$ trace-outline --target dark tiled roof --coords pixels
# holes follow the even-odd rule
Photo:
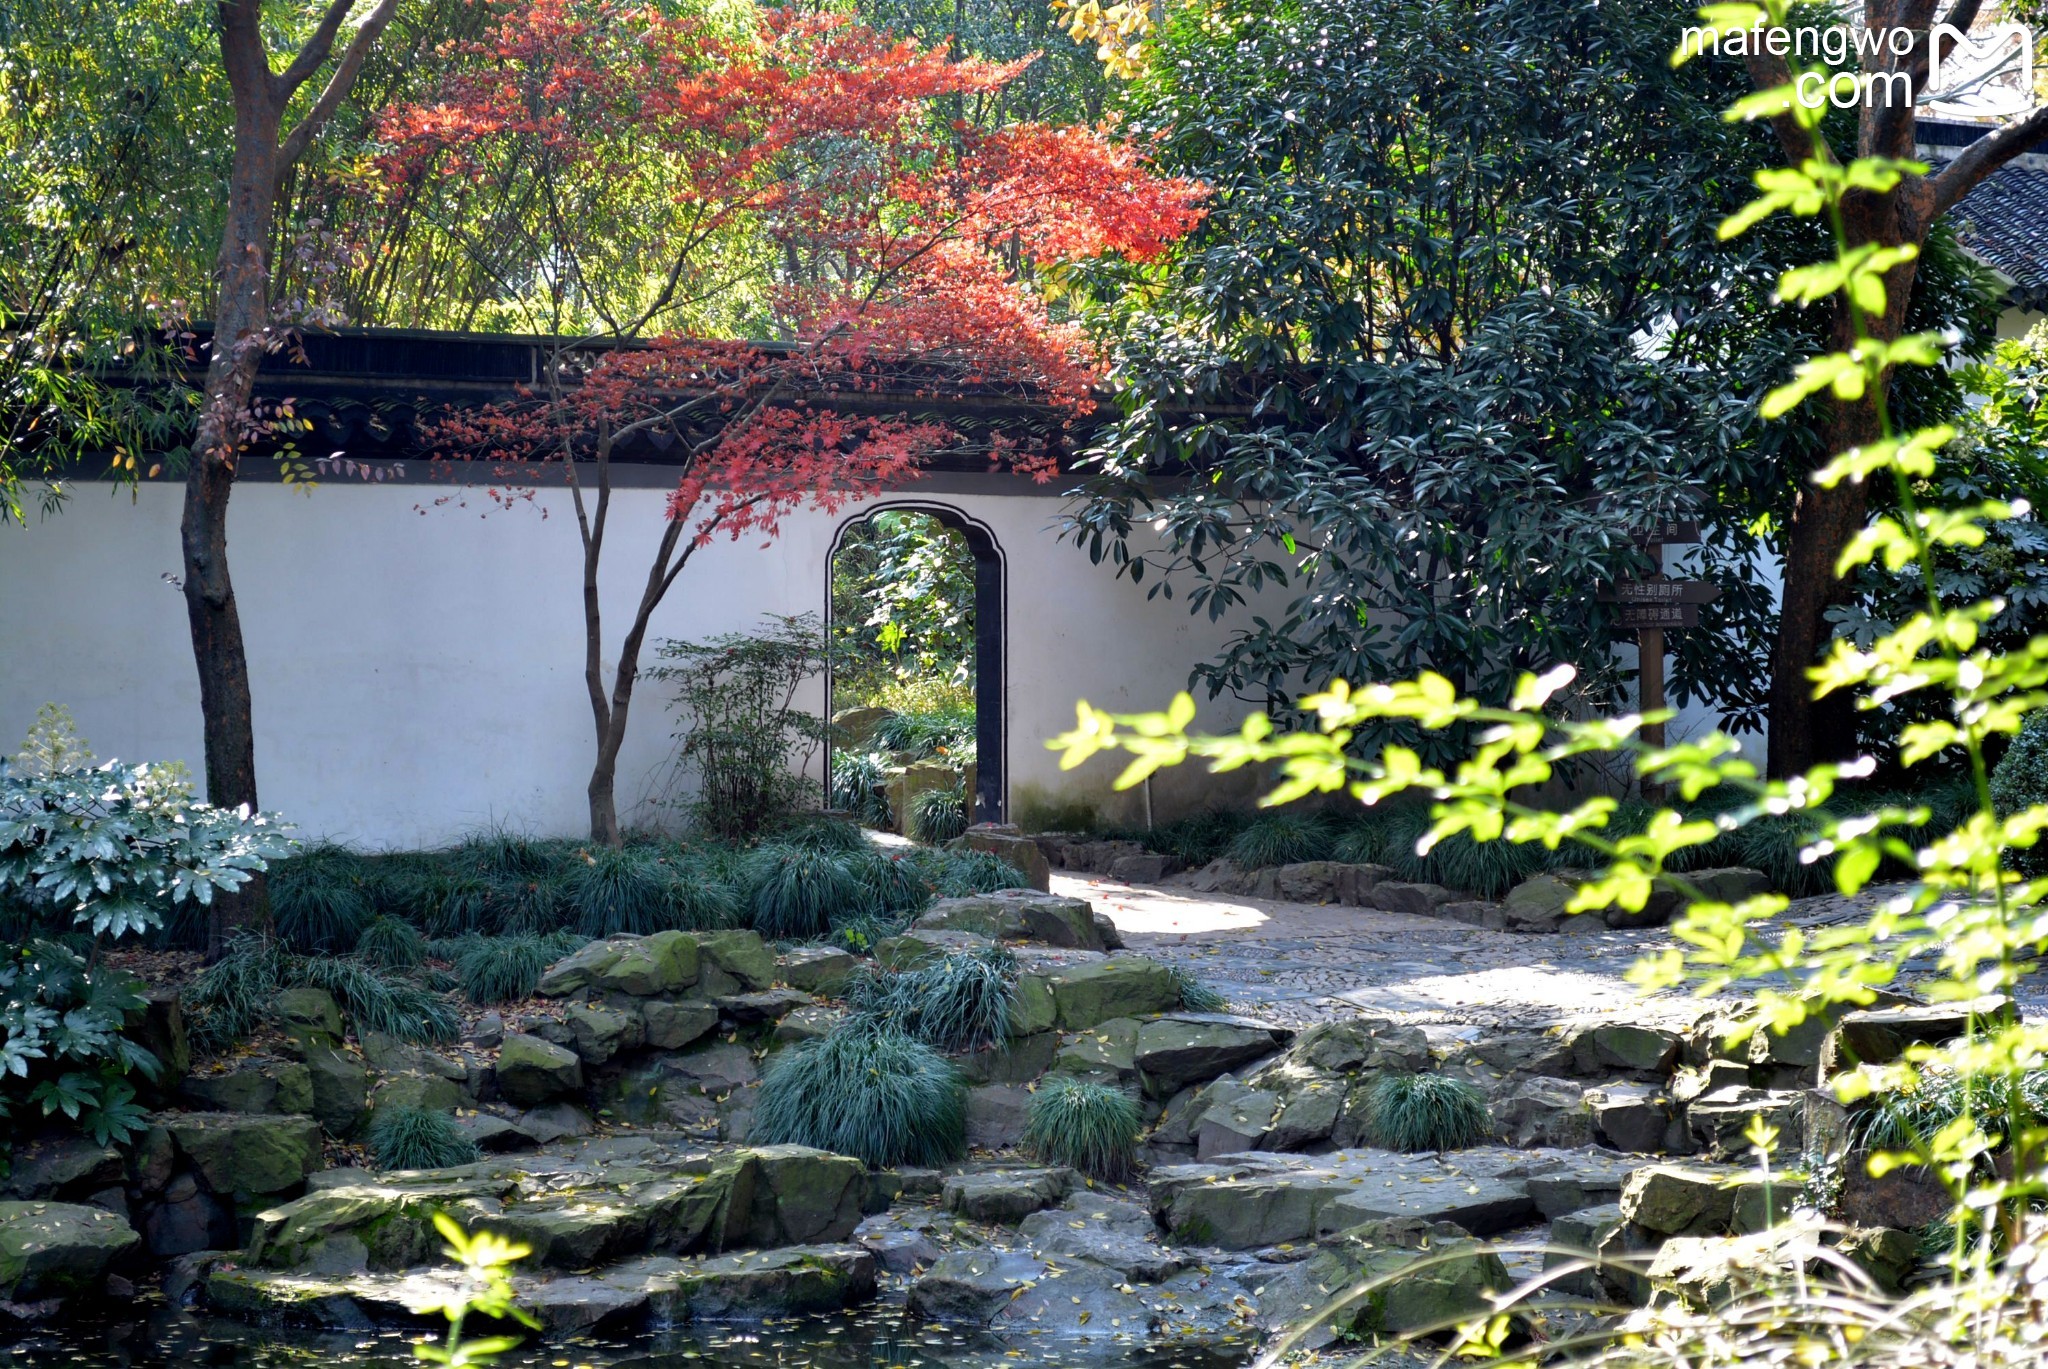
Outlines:
[[[1950,213],[1961,243],[1977,257],[2014,283],[2008,297],[2014,306],[2030,309],[2048,308],[2048,171],[2006,166],[1971,191]]]

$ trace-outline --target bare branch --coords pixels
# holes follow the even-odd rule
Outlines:
[[[2048,106],[2034,111],[2021,121],[2007,126],[1972,143],[1940,170],[1927,178],[1932,194],[1930,220],[1946,212],[1974,187],[2003,165],[2040,144],[2048,135]]]
[[[305,151],[352,89],[368,53],[395,12],[398,0],[378,0],[377,6],[363,21],[311,109],[281,142],[278,169],[281,176]],[[333,0],[319,30],[305,47],[280,79],[283,88],[281,99],[287,99],[325,62],[337,27],[353,5],[353,0]]]

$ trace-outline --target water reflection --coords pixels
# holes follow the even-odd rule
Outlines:
[[[1250,1341],[1199,1348],[1044,1341],[1010,1343],[905,1321],[894,1310],[878,1309],[862,1316],[830,1319],[784,1319],[751,1326],[688,1327],[624,1337],[592,1337],[536,1343],[499,1361],[507,1369],[992,1369],[1026,1364],[1091,1369],[1236,1369],[1251,1357]],[[356,1333],[285,1332],[165,1311],[142,1320],[0,1337],[0,1369],[305,1369],[313,1365],[368,1369],[418,1365],[411,1348],[418,1333],[395,1331]]]

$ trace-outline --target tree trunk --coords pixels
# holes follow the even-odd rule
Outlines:
[[[1774,643],[1769,708],[1768,774],[1787,779],[1817,763],[1849,760],[1857,750],[1854,699],[1846,690],[1816,700],[1808,674],[1834,636],[1825,613],[1849,598],[1849,585],[1836,575],[1837,559],[1864,525],[1868,497],[1864,484],[1844,482],[1829,490],[1807,482],[1797,493],[1788,532],[1777,638]],[[1843,230],[1850,248],[1876,243],[1888,246],[1925,241],[1928,221],[1897,194],[1855,194],[1843,205]],[[1856,401],[1828,400],[1823,460],[1882,437],[1883,427],[1878,398],[1885,389],[1874,389]],[[1908,260],[1886,276],[1887,309],[1883,317],[1864,317],[1865,334],[1874,342],[1889,343],[1902,336],[1917,263]],[[1835,297],[1831,343],[1835,351],[1848,351],[1858,340],[1847,302]]]
[[[205,397],[188,474],[181,530],[185,598],[201,694],[207,801],[219,807],[258,807],[251,690],[243,638],[227,555],[227,514],[257,375],[267,346],[269,247],[277,172],[278,113],[267,100],[238,100],[233,161]],[[215,899],[209,918],[208,955],[217,958],[230,931],[268,927],[267,892],[259,876],[237,894]]]
[[[673,518],[666,525],[631,626],[622,642],[608,702],[605,698],[601,663],[597,647],[601,630],[596,589],[597,559],[593,544],[586,539],[586,684],[591,694],[596,725],[597,756],[587,789],[593,843],[616,848],[623,846],[623,832],[618,819],[616,793],[617,759],[625,738],[638,672],[638,663],[652,616],[681,566],[672,562],[684,525]]]

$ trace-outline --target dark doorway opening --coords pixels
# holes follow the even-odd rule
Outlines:
[[[1000,548],[989,528],[943,505],[907,501],[868,508],[840,525],[828,560],[827,627],[833,658],[828,673],[828,714],[848,721],[828,739],[827,760],[834,806],[851,809],[868,822],[909,827],[911,815],[892,811],[885,799],[893,783],[901,797],[903,769],[914,764],[924,785],[939,765],[959,772],[956,805],[932,808],[957,823],[1003,821],[1006,809],[1005,572]]]

